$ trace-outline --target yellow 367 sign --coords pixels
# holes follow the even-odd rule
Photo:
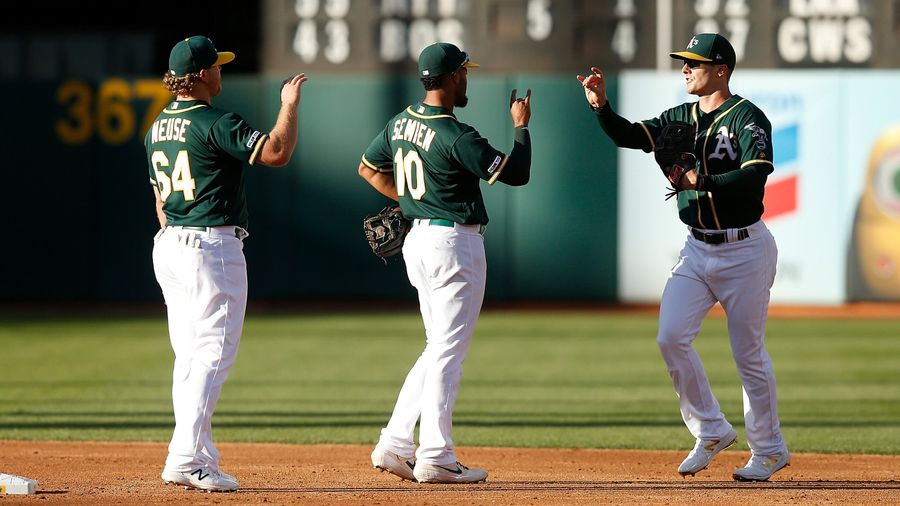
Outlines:
[[[136,133],[142,138],[159,112],[172,100],[172,96],[162,85],[160,79],[144,79],[131,82],[116,77],[102,82],[95,88],[83,81],[73,80],[63,82],[56,91],[56,101],[64,109],[64,116],[57,118],[54,126],[56,134],[63,143],[71,145],[80,145],[86,143],[96,134],[103,142],[113,145],[119,145],[133,138]],[[136,102],[149,100],[149,104],[144,108],[138,125],[139,113]]]

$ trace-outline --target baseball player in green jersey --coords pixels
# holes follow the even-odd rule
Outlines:
[[[686,243],[670,275],[661,298],[657,341],[679,398],[682,417],[697,443],[677,471],[685,477],[705,469],[716,454],[735,443],[738,436],[719,408],[692,342],[700,331],[702,320],[715,303],[720,302],[727,316],[730,342],[742,384],[746,433],[752,456],[746,466],[734,471],[733,478],[740,481],[765,481],[790,462],[790,454],[780,431],[773,369],[764,341],[770,291],[775,275],[777,251],[773,236],[761,220],[766,177],[774,170],[770,123],[762,111],[746,99],[731,93],[729,83],[736,61],[733,46],[720,34],[704,33],[693,36],[685,49],[669,55],[683,62],[682,71],[688,92],[700,98],[665,111],[658,117],[633,124],[614,112],[607,101],[603,74],[594,67],[590,76],[578,76],[587,100],[607,135],[620,147],[655,151],[659,134],[667,124],[678,121],[690,124],[696,161],[676,185],[679,216],[688,227]]]
[[[483,300],[487,275],[483,234],[488,218],[479,186],[481,179],[520,187],[530,179],[531,147],[527,127],[530,117],[530,89],[522,99],[513,91],[509,106],[515,133],[514,147],[508,156],[490,145],[477,131],[454,116],[454,108],[466,106],[467,69],[479,66],[469,60],[468,55],[452,44],[438,42],[423,49],[418,60],[419,76],[426,91],[424,99],[395,115],[367,148],[357,170],[376,190],[400,203],[403,214],[414,222],[402,249],[410,283],[417,289],[426,337],[426,346],[405,380],[392,415],[371,456],[373,466],[408,480],[435,483],[472,483],[486,480],[487,472],[458,463],[451,434],[452,414],[461,380],[462,364],[467,354]],[[420,425],[418,450],[413,439],[417,420]]]
[[[220,66],[234,60],[233,52],[218,52],[207,37],[193,36],[177,43],[170,52],[169,69],[163,79],[165,87],[177,97],[157,116],[145,138],[150,178],[156,197],[157,214],[161,228],[154,239],[153,266],[167,306],[170,341],[175,354],[172,390],[175,426],[161,478],[166,482],[212,491],[234,491],[239,481],[219,469],[219,454],[212,440],[211,421],[222,387],[235,360],[243,326],[247,295],[247,274],[242,242],[248,235],[243,166],[261,164],[275,167],[287,164],[297,143],[297,110],[300,100],[300,87],[307,80],[303,73],[287,80],[281,91],[281,107],[274,128],[267,134],[250,127],[239,115],[212,106],[211,101],[222,90]]]

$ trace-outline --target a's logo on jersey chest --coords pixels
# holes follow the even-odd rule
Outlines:
[[[734,160],[738,157],[735,148],[735,142],[734,135],[728,132],[727,127],[723,126],[718,129],[715,139],[716,145],[708,157],[710,159],[717,159],[722,160],[727,155],[730,160]]]

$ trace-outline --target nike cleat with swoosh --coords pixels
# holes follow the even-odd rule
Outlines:
[[[469,468],[458,462],[451,465],[439,465],[427,464],[419,462],[415,465],[414,473],[415,479],[420,483],[475,483],[485,481],[488,475],[486,471],[476,468]]]

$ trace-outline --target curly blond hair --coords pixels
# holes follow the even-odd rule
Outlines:
[[[171,72],[167,72],[162,79],[165,88],[171,93],[176,96],[190,93],[196,83],[200,80],[199,73],[190,73],[180,77]]]

